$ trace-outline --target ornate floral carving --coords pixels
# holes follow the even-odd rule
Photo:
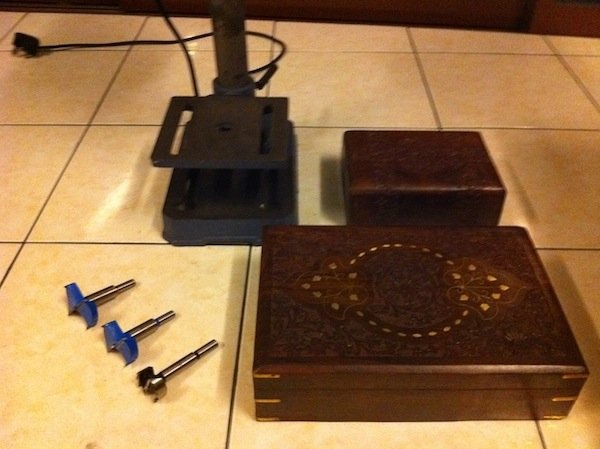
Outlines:
[[[482,320],[490,320],[498,317],[504,306],[517,302],[522,296],[526,287],[520,280],[510,273],[488,266],[483,262],[471,259],[462,259],[444,273],[443,279],[450,286],[447,291],[448,299],[460,307],[474,311]]]
[[[322,313],[336,319],[345,319],[349,310],[366,303],[370,294],[364,286],[367,282],[359,272],[346,268],[340,260],[331,259],[323,262],[320,270],[301,274],[293,284],[298,297],[305,303],[321,306]]]
[[[259,355],[282,360],[353,360],[357,358],[403,360],[409,363],[453,363],[457,360],[470,363],[546,363],[550,360],[563,362],[572,352],[573,340],[548,280],[525,233],[516,228],[453,229],[451,233],[444,229],[327,227],[283,227],[269,232],[263,252],[257,324],[257,350]]]
[[[295,275],[293,298],[306,304],[317,306],[321,314],[339,320],[353,320],[361,323],[368,329],[390,338],[402,338],[417,339],[440,336],[449,333],[462,324],[466,318],[472,316],[480,320],[491,320],[501,315],[502,308],[519,300],[526,289],[525,285],[513,275],[474,259],[451,260],[442,253],[420,245],[391,242],[358,250],[349,260],[327,259],[322,262],[319,269]],[[445,290],[445,294],[440,295],[440,290]]]

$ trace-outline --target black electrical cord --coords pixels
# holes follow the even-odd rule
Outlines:
[[[73,43],[46,45],[37,45],[29,51],[27,47],[13,41],[13,45],[20,47],[16,50],[22,50],[30,56],[36,56],[40,53],[46,53],[57,51],[68,51],[74,49],[99,48],[106,48],[124,46],[151,45],[173,45],[179,42],[176,40],[130,40],[126,41],[121,41],[101,43]],[[279,54],[267,64],[248,71],[248,74],[255,74],[266,70],[281,60],[287,51],[287,47],[284,42],[270,35],[264,33],[252,31],[245,31],[245,35],[252,36],[266,39],[278,45],[280,48]],[[182,42],[189,42],[208,38],[213,36],[214,32],[205,33],[182,38]],[[17,37],[29,37],[21,33],[16,33]]]
[[[245,34],[248,35],[267,39],[276,44],[279,45],[280,49],[279,54],[276,56],[268,63],[255,69],[249,70],[247,74],[253,74],[261,72],[275,67],[278,62],[282,59],[288,49],[284,41],[264,33],[252,31],[246,31]],[[213,33],[210,33],[212,37]]]
[[[178,43],[181,47],[184,53],[186,60],[190,76],[195,97],[199,97],[200,95],[197,79],[194,67],[193,62],[190,55],[186,45],[175,26],[172,22],[161,0],[155,0],[162,17],[171,31],[175,37]]]
[[[30,55],[28,56],[37,56],[38,53],[46,53],[58,51],[66,51],[74,49],[99,48],[106,48],[124,46],[149,45],[170,45],[177,44],[178,40],[132,40],[128,41],[121,41],[101,43],[72,43],[48,45],[37,45],[34,53],[29,54],[26,47],[19,48]],[[214,33],[205,33],[203,34],[197,35],[181,39],[185,42],[211,37]],[[17,32],[16,35],[27,36]],[[12,44],[18,46],[16,42]]]
[[[45,53],[60,51],[68,51],[74,49],[101,48],[106,48],[124,46],[151,45],[170,45],[188,42],[212,37],[214,33],[210,32],[196,35],[176,40],[134,40],[100,43],[72,43],[48,45],[40,45],[39,39],[26,34],[17,32],[14,36],[13,45],[14,47],[13,52],[23,54],[30,57]],[[279,53],[268,63],[257,68],[248,71],[249,75],[267,71],[261,80],[257,82],[258,89],[267,82],[277,68],[277,64],[287,52],[286,44],[281,40],[264,33],[252,31],[245,31],[246,35],[253,36],[266,39],[279,46]]]

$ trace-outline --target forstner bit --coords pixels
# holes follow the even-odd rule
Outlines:
[[[175,311],[170,311],[156,318],[151,318],[127,331],[123,332],[117,321],[112,321],[103,325],[104,334],[106,345],[108,351],[118,350],[125,359],[125,364],[128,365],[137,359],[139,354],[138,341],[155,332],[159,326],[175,317]]]
[[[65,286],[67,297],[69,315],[76,312],[80,314],[86,322],[88,328],[95,326],[98,320],[98,312],[97,307],[111,300],[124,291],[132,288],[135,284],[135,280],[131,279],[115,286],[112,285],[86,296],[84,296],[76,283],[72,283]]]
[[[137,373],[138,384],[143,390],[145,394],[154,395],[154,403],[166,395],[167,391],[166,383],[167,379],[199,359],[218,346],[217,340],[211,340],[198,349],[185,356],[163,370],[159,373],[155,375],[153,367],[148,367],[142,370]]]

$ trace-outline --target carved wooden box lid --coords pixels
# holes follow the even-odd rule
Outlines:
[[[409,191],[423,189],[440,191],[461,189],[465,191],[481,189],[503,195],[504,187],[490,159],[480,134],[475,132],[439,131],[373,131],[355,130],[344,133],[344,153],[348,174],[348,188],[351,193]]]
[[[444,227],[342,227],[282,226],[266,228],[264,233],[257,319],[254,373],[288,372],[351,373],[361,372],[432,373],[483,372],[496,373],[575,373],[585,377],[586,367],[545,271],[525,230],[517,227],[462,228]]]

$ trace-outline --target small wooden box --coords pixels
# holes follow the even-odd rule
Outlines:
[[[499,221],[505,196],[505,189],[490,159],[480,135],[474,132],[407,131],[347,131],[344,136],[342,172],[347,220],[348,225],[458,225],[479,226],[496,225]]]
[[[412,421],[518,419],[556,419],[566,417],[584,384],[588,372],[548,278],[524,228],[511,227],[467,228],[428,227],[266,227],[263,240],[253,372],[257,420],[377,421]]]

